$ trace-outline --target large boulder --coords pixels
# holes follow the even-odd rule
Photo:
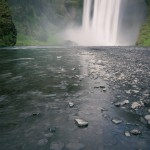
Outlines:
[[[6,1],[7,0],[1,0],[0,3],[0,46],[14,46],[16,43],[17,32],[14,24],[12,20],[12,19],[9,9],[8,5]]]

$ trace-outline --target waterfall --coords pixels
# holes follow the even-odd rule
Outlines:
[[[135,45],[136,42],[138,37],[141,26],[144,22],[146,18],[146,10],[145,1],[143,0],[84,0],[83,11],[82,21],[82,25],[81,26],[75,25],[71,25],[68,27],[63,35],[64,38],[65,36],[65,40],[70,40],[79,45],[88,46],[124,46]]]
[[[88,39],[89,43],[91,43],[91,45],[117,45],[117,36],[118,30],[119,16],[121,0],[84,0],[83,16],[83,20],[82,29],[84,33]]]

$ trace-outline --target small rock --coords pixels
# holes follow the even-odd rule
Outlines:
[[[131,103],[128,101],[130,100],[126,100],[122,102],[123,104],[123,105]]]
[[[130,137],[130,132],[129,131],[125,131],[125,136]]]
[[[85,147],[84,146],[84,145],[80,143],[70,143],[65,146],[70,150],[79,150]]]
[[[63,57],[61,56],[57,56],[57,59],[61,59]]]
[[[132,90],[132,92],[136,94],[140,92],[137,90]]]
[[[121,106],[121,102],[117,102],[114,104],[116,107],[120,107]]]
[[[103,91],[106,92],[106,88],[104,88]]]
[[[42,139],[38,141],[38,145],[42,146],[47,144],[48,142],[48,140],[46,139]]]
[[[98,60],[97,63],[99,65],[103,65],[103,62],[100,60]]]
[[[37,112],[35,112],[31,114],[33,115],[31,116],[37,116],[41,113]]]
[[[116,119],[112,119],[112,121],[114,124],[118,124],[122,123],[122,120]]]
[[[72,108],[74,107],[74,103],[73,102],[69,102],[69,107]]]
[[[118,80],[121,80],[125,78],[125,76],[122,72],[118,77]]]
[[[78,84],[73,84],[73,86],[77,86],[76,87],[80,85]]]
[[[56,127],[53,127],[48,130],[52,133],[56,132]]]
[[[75,68],[70,69],[73,71],[77,69]]]
[[[118,107],[123,106],[127,104],[129,104],[129,100],[124,100],[126,101],[120,102],[115,103],[115,106]]]
[[[150,113],[150,109],[148,109],[149,114]]]
[[[50,144],[50,150],[62,150],[64,147],[64,143],[58,142],[60,143],[54,143],[56,142]]]
[[[146,115],[144,118],[148,121],[150,121],[150,115]]]
[[[137,129],[134,129],[130,131],[131,134],[136,135],[140,135],[141,133],[142,132]]]
[[[100,86],[96,85],[98,86],[94,86],[94,88],[100,88]]]
[[[88,126],[88,122],[81,119],[75,119],[75,123],[79,126],[77,127],[87,127]]]
[[[100,85],[99,87],[104,89],[106,87],[104,85]]]
[[[104,111],[109,111],[107,109],[100,107],[99,109],[103,112]]]
[[[137,102],[133,102],[131,106],[132,109],[135,109],[141,107],[141,106],[142,105]]]
[[[126,94],[131,94],[131,91],[129,90],[125,90]]]

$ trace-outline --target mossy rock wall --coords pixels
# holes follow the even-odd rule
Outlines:
[[[16,43],[17,32],[14,24],[12,20],[12,19],[7,3],[5,0],[0,0],[0,46],[14,46]]]
[[[142,27],[140,31],[140,33],[137,43],[138,46],[150,46],[150,0],[145,0],[146,4],[147,4],[148,8],[147,20],[146,21]]]

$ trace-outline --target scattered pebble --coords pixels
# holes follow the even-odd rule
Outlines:
[[[106,92],[106,88],[104,88],[103,91]]]
[[[148,121],[150,120],[150,115],[146,115],[144,118]]]
[[[72,108],[74,107],[74,103],[73,102],[69,102],[69,107]]]
[[[144,118],[147,120],[148,124],[150,124],[150,115],[146,115]]]
[[[62,150],[64,147],[65,146],[64,143],[61,142],[57,143],[54,142],[50,144],[50,150]]]
[[[37,116],[41,113],[37,112],[35,112],[31,114],[33,115],[31,116]]]
[[[144,105],[137,102],[133,102],[131,106],[132,109],[136,109],[143,106]]]
[[[103,65],[103,64],[102,60],[98,60],[97,63],[99,65]]]
[[[126,94],[131,94],[131,91],[129,90],[125,90]]]
[[[49,129],[51,133],[52,133],[56,132],[56,127],[53,127]]]
[[[116,119],[112,119],[112,121],[114,124],[118,124],[122,123],[122,120]]]
[[[140,92],[137,90],[132,90],[132,92],[136,94]]]
[[[73,71],[77,69],[75,68],[70,69]]]
[[[87,127],[88,126],[88,122],[81,119],[75,119],[75,123],[79,126],[77,127]]]
[[[99,87],[104,89],[106,87],[104,85],[100,85]]]
[[[109,111],[107,109],[100,107],[99,109],[103,112],[104,111]]]
[[[140,135],[141,133],[142,132],[137,129],[134,129],[130,131],[131,134],[136,135]]]
[[[123,106],[127,104],[129,104],[129,100],[124,100],[126,101],[120,102],[115,103],[115,106],[118,107]]]
[[[61,56],[57,56],[57,59],[61,59],[63,57]]]
[[[84,145],[80,143],[70,143],[65,146],[70,150],[79,150],[85,147],[84,146]]]
[[[130,132],[129,131],[125,131],[125,136],[130,137]]]
[[[100,86],[96,85],[98,86],[94,86],[94,88],[100,88]]]

